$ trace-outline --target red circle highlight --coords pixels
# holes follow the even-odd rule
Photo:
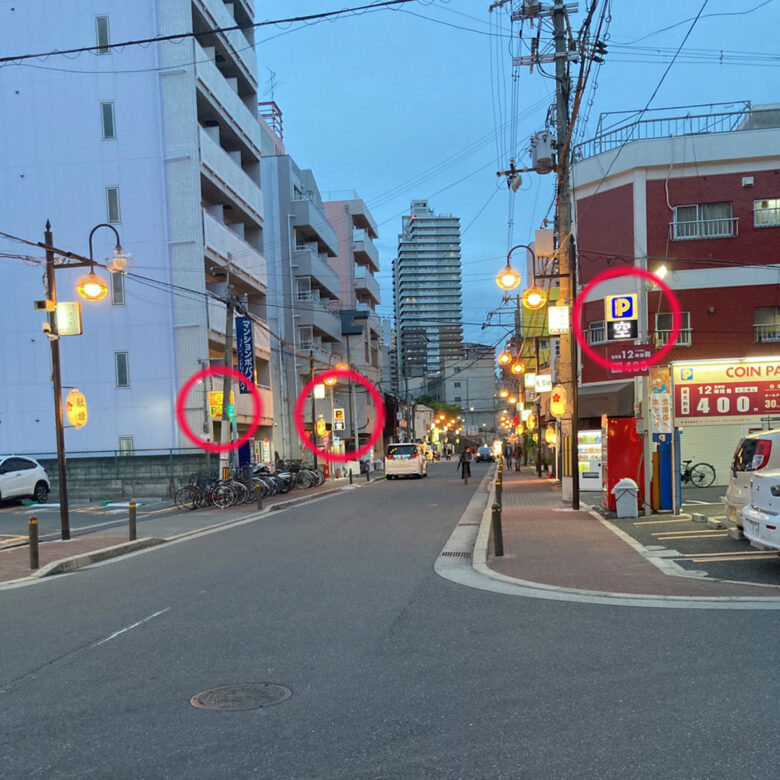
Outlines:
[[[327,461],[344,462],[355,459],[369,451],[380,437],[385,419],[385,408],[381,395],[369,380],[354,370],[332,369],[314,376],[301,391],[296,402],[294,413],[294,420],[297,431],[305,448]],[[304,406],[309,395],[313,390],[314,386],[332,377],[353,380],[364,386],[374,402],[376,409],[376,422],[374,431],[365,445],[352,453],[339,454],[320,449],[310,441],[303,424]]]
[[[207,451],[219,453],[237,449],[250,439],[259,426],[262,415],[262,401],[259,393],[255,385],[237,370],[227,366],[212,366],[198,372],[189,379],[182,388],[177,398],[176,409],[177,421],[185,436],[197,446]],[[254,417],[246,433],[233,442],[218,443],[209,442],[197,436],[191,429],[186,419],[184,403],[192,387],[199,381],[211,375],[228,376],[245,384],[249,389],[255,405]]]
[[[681,309],[678,299],[669,287],[657,276],[644,269],[632,267],[609,269],[599,274],[585,286],[576,299],[572,319],[572,325],[575,337],[584,353],[601,366],[619,371],[625,370],[629,367],[643,370],[661,361],[666,354],[676,345],[681,326]],[[652,357],[643,361],[629,361],[611,360],[595,352],[584,337],[581,326],[582,309],[586,301],[587,295],[599,284],[610,279],[623,277],[634,276],[653,282],[667,295],[672,313],[672,326],[667,344]]]

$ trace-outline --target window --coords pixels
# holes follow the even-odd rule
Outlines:
[[[460,388],[461,386],[461,382],[454,382],[454,387],[456,388]]]
[[[121,455],[131,455],[134,449],[133,438],[132,436],[120,436],[119,439],[119,451]]]
[[[454,396],[454,402],[461,402],[462,399],[461,396]]]
[[[111,291],[112,305],[118,306],[125,304],[124,275],[118,272],[110,273],[111,281]]]
[[[313,326],[299,326],[298,333],[299,341],[298,345],[300,349],[305,350],[313,349],[314,345],[313,334]]]
[[[107,222],[112,223],[116,223],[120,222],[119,187],[107,187],[106,190],[107,214]]]
[[[754,320],[755,343],[774,342],[780,342],[780,307],[764,307],[755,309]]]
[[[129,376],[129,371],[128,352],[115,352],[116,387],[130,387]]]
[[[664,346],[668,341],[672,326],[672,316],[671,312],[665,312],[655,314],[655,346],[658,347]],[[692,338],[691,339],[690,312],[681,312],[681,326],[677,341],[675,346],[691,346]]]
[[[110,53],[109,16],[96,16],[96,38],[98,47],[97,52],[99,54],[106,54]]]
[[[102,134],[102,138],[105,140],[112,140],[116,139],[114,104],[113,102],[102,102],[100,105],[101,112]]]
[[[589,323],[588,340],[590,344],[600,344],[606,342],[605,321],[594,321]]]
[[[301,301],[304,300],[311,300],[312,298],[311,277],[301,277],[296,279],[297,300]]]
[[[780,198],[754,200],[754,227],[765,227],[780,226]]]
[[[671,239],[678,240],[702,239],[734,236],[737,231],[737,220],[732,217],[732,205],[729,201],[681,206],[674,207],[674,220],[671,226]]]

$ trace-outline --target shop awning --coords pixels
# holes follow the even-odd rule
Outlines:
[[[600,417],[604,414],[611,416],[634,416],[634,385],[633,381],[615,383],[584,385],[579,388],[578,403],[578,418],[589,418]]]

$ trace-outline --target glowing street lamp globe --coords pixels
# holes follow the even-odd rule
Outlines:
[[[507,263],[506,267],[499,272],[496,277],[496,282],[499,287],[504,290],[507,291],[514,289],[519,285],[521,280],[520,273],[513,268]]]
[[[536,310],[541,308],[547,303],[547,295],[545,291],[537,286],[528,287],[523,293],[522,298],[522,304],[524,307],[532,310]]]
[[[498,356],[498,361],[500,365],[505,366],[509,365],[513,359],[513,355],[507,351],[502,351]]]
[[[509,395],[509,391],[505,389],[503,389],[499,392],[499,396],[503,399],[503,398],[507,398]]]
[[[522,375],[525,371],[525,365],[521,362],[517,362],[512,365],[511,370],[512,373],[517,376]]]
[[[79,296],[88,301],[99,301],[106,297],[108,290],[107,283],[92,270],[88,274],[78,279],[76,290]]]

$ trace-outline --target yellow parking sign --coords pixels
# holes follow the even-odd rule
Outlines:
[[[637,307],[637,294],[633,293],[632,294],[612,295],[605,296],[604,300],[605,310],[605,320],[608,322],[633,320],[638,318]]]

